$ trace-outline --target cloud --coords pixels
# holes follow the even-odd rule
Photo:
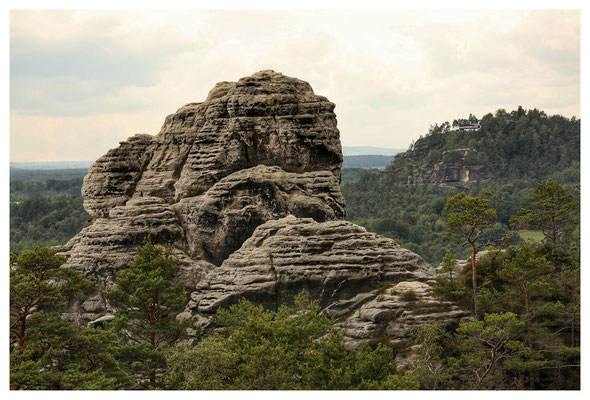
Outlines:
[[[16,113],[55,116],[68,116],[91,115],[117,111],[123,112],[136,111],[147,107],[141,99],[124,99],[125,88],[140,87],[146,88],[154,86],[167,68],[170,60],[190,44],[190,38],[183,38],[173,35],[154,38],[153,32],[143,37],[143,41],[129,40],[127,35],[115,34],[126,21],[120,17],[101,17],[104,30],[98,30],[97,21],[86,26],[86,19],[77,22],[72,16],[65,18],[61,13],[47,12],[63,23],[66,29],[72,24],[80,28],[67,34],[57,35],[58,39],[48,40],[54,30],[60,31],[62,25],[42,24],[37,12],[27,21],[27,14],[21,13],[12,16],[19,22],[12,30],[10,66],[11,78],[11,110]],[[42,25],[35,30],[33,22],[37,22]],[[113,97],[121,97],[121,101],[113,100]],[[22,17],[28,24],[15,17]],[[31,30],[24,30],[28,25]],[[141,37],[140,32],[134,34]]]
[[[11,120],[11,151],[22,160],[28,152],[48,151],[67,159],[94,159],[135,131],[157,132],[165,117],[187,102],[202,101],[218,81],[233,81],[262,69],[272,69],[309,82],[316,92],[334,101],[343,144],[404,148],[433,124],[473,114],[480,116],[500,108],[535,107],[568,116],[580,114],[580,13],[576,11],[301,11],[39,12],[11,12]],[[37,136],[42,132],[45,137],[57,137],[55,144]],[[70,141],[59,149],[60,140]]]

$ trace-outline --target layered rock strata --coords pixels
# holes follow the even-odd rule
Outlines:
[[[291,304],[295,295],[305,288],[326,314],[335,318],[347,341],[352,347],[362,341],[376,342],[387,336],[393,344],[409,337],[415,328],[424,323],[439,323],[448,324],[464,314],[456,306],[435,298],[427,281],[431,280],[434,274],[433,268],[420,257],[409,250],[401,248],[395,241],[367,232],[364,228],[346,221],[329,221],[320,223],[311,219],[290,217],[269,221],[258,227],[251,237],[218,268],[211,272],[198,284],[182,317],[198,315],[201,326],[212,327],[211,318],[219,308],[227,307],[242,297],[273,310],[281,304]]]
[[[408,337],[413,329],[425,322],[447,322],[461,314],[450,304],[438,302],[428,289],[428,282],[434,275],[434,269],[417,255],[401,247],[394,241],[368,232],[362,227],[344,221],[345,204],[339,188],[342,156],[333,103],[315,94],[308,83],[271,71],[262,71],[238,81],[218,83],[203,103],[189,103],[167,118],[158,135],[135,135],[92,164],[83,186],[84,207],[95,218],[92,224],[58,250],[68,258],[67,265],[73,265],[98,284],[99,294],[81,304],[72,304],[65,317],[81,324],[99,324],[112,318],[112,311],[101,292],[115,287],[115,272],[131,264],[138,247],[148,235],[154,244],[171,244],[180,271],[176,279],[184,284],[190,297],[186,310],[178,317],[197,316],[201,325],[213,327],[212,317],[218,308],[228,306],[243,297],[272,309],[291,302],[302,289],[306,289],[328,315],[334,318],[351,346],[363,341],[375,342],[385,335],[393,344]],[[414,289],[414,297],[401,294],[408,286]]]
[[[97,160],[91,167],[83,185],[84,207],[92,216],[105,216],[110,208],[123,204],[132,197],[156,196],[168,201],[183,198],[190,189],[196,186],[208,188],[224,177],[236,171],[259,165],[276,165],[288,172],[329,171],[339,180],[342,161],[341,148],[334,111],[335,105],[322,96],[315,95],[310,85],[306,82],[271,71],[262,71],[234,82],[221,82],[213,88],[204,102],[187,104],[166,119],[158,135],[154,137],[143,135],[133,137]]]
[[[416,329],[425,324],[436,324],[448,328],[457,324],[460,319],[469,315],[450,301],[445,301],[434,295],[432,288],[427,282],[415,281],[403,281],[373,292],[371,300],[363,304],[349,317],[337,324],[347,344],[351,347],[355,347],[361,342],[377,343],[384,340],[393,345],[409,344],[414,341],[412,335]]]
[[[69,317],[83,324],[104,316],[110,308],[100,293],[113,287],[116,271],[131,263],[138,247],[148,235],[155,244],[173,244],[173,254],[182,268],[178,278],[190,290],[206,274],[220,264],[247,239],[259,224],[291,214],[323,221],[344,218],[344,203],[339,186],[342,156],[333,103],[315,94],[308,83],[271,71],[262,71],[238,81],[218,83],[204,102],[185,105],[166,119],[158,135],[135,135],[93,163],[83,182],[84,208],[94,217],[93,225],[85,229],[58,250],[68,258],[68,265],[74,265],[97,283],[100,294],[80,305],[73,306]]]
[[[320,222],[331,220],[343,219],[345,213],[344,200],[341,194],[337,178],[330,171],[318,171],[302,173],[288,173],[278,167],[270,167],[262,165],[234,173],[218,182],[203,195],[184,199],[173,206],[185,229],[188,254],[211,262],[218,266],[244,243],[252,234],[257,226],[267,221],[276,219],[289,215],[312,218]]]

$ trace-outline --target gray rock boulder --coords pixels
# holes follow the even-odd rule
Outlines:
[[[448,328],[457,324],[460,319],[469,314],[458,308],[454,303],[443,300],[434,295],[432,288],[428,282],[416,281],[403,281],[394,285],[390,285],[374,291],[370,294],[370,300],[363,304],[350,315],[338,322],[337,326],[349,347],[357,347],[359,343],[365,341],[374,344],[384,340],[393,345],[407,345],[412,343],[413,339],[412,334],[419,327],[426,324],[436,324]]]

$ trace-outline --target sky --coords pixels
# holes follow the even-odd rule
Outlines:
[[[310,82],[315,92],[333,101],[343,146],[372,146],[405,149],[433,124],[474,115],[479,117],[503,107],[509,111],[520,105],[570,117],[580,117],[580,11],[432,11],[357,11],[188,11],[10,11],[10,158],[11,162],[94,160],[136,133],[157,134],[166,117],[186,103],[203,101],[217,81],[234,81],[266,68]]]

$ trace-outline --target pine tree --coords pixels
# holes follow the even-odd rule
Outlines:
[[[571,228],[576,225],[576,215],[579,209],[579,204],[575,199],[573,195],[566,193],[564,188],[556,181],[551,179],[544,183],[537,183],[535,187],[533,196],[529,198],[536,210],[521,209],[517,215],[511,218],[510,222],[513,227],[528,227],[542,232],[546,239],[550,241],[553,245],[557,244],[561,236]]]
[[[535,296],[549,295],[552,284],[552,279],[551,275],[554,270],[553,265],[543,256],[538,256],[531,245],[524,243],[520,243],[514,256],[504,262],[498,274],[506,283],[506,288],[504,295],[506,299],[511,299],[520,303],[524,309],[527,326],[527,342],[531,351],[533,350],[533,328],[534,308],[532,302]]]
[[[445,208],[448,214],[448,229],[446,238],[465,238],[472,248],[471,262],[472,268],[473,308],[473,313],[476,319],[478,315],[477,308],[477,283],[476,254],[482,246],[477,244],[479,238],[483,229],[491,226],[496,220],[496,210],[491,207],[491,199],[496,198],[491,192],[485,192],[482,196],[478,197],[467,196],[463,191],[448,200]]]
[[[50,248],[37,248],[31,251],[25,251],[19,256],[11,255],[10,290],[10,333],[11,341],[10,364],[10,384],[12,389],[32,390],[69,389],[117,389],[126,383],[126,375],[120,369],[114,355],[117,346],[114,336],[109,332],[91,329],[80,329],[73,324],[63,320],[57,311],[66,306],[72,298],[82,299],[94,291],[94,284],[82,276],[72,267],[62,269],[61,265],[66,261],[65,257],[57,255],[55,250]]]
[[[153,245],[148,237],[141,248],[137,248],[137,255],[132,265],[116,274],[117,287],[113,290],[104,293],[105,297],[115,309],[115,318],[111,323],[127,346],[126,359],[137,373],[139,385],[154,388],[159,387],[159,373],[165,366],[165,349],[187,335],[187,330],[193,319],[177,321],[175,317],[184,309],[187,301],[183,284],[173,283],[178,268],[171,255],[172,247],[168,246],[163,250]]]

